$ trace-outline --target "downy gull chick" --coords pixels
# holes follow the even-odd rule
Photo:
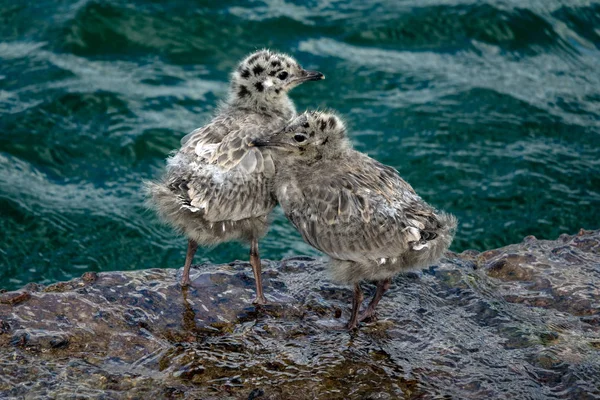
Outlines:
[[[166,172],[160,181],[145,183],[150,206],[154,208],[162,219],[188,237],[188,246],[182,280],[183,287],[190,284],[190,267],[198,245],[211,246],[224,242],[235,240],[251,242],[250,259],[256,283],[256,293],[255,304],[266,304],[266,299],[263,294],[258,239],[264,235],[268,227],[268,216],[276,204],[271,191],[271,183],[275,170],[269,150],[249,147],[249,143],[283,127],[296,114],[294,105],[286,93],[303,82],[324,79],[324,75],[319,72],[305,70],[290,56],[265,50],[261,50],[246,57],[232,74],[228,99],[220,108],[216,116],[206,125],[191,132],[181,140],[181,147],[176,154],[168,159]]]
[[[352,149],[344,124],[336,115],[319,112],[307,112],[297,117],[288,125],[268,138],[256,139],[253,146],[271,149],[276,171],[274,186],[276,196],[287,217],[310,245],[330,256],[332,273],[336,280],[355,285],[351,317],[347,325],[349,329],[356,328],[359,322],[374,316],[375,308],[390,284],[392,277],[401,272],[431,265],[437,261],[452,242],[457,223],[455,216],[434,209],[419,197],[408,183],[401,178],[396,170]],[[375,297],[359,317],[359,311],[363,298],[359,283],[363,280],[377,281]]]

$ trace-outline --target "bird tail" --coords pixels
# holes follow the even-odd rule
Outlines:
[[[442,212],[436,213],[438,225],[435,230],[418,230],[414,227],[408,234],[414,239],[409,241],[410,250],[406,255],[408,263],[417,267],[425,267],[436,263],[443,254],[449,247],[455,235],[458,222],[454,215]]]
[[[175,193],[164,181],[144,181],[143,185],[146,199],[145,203],[148,208],[155,210],[159,217],[164,221],[172,225],[176,225],[173,220],[175,216],[179,214],[181,209],[185,207],[186,203],[184,197]]]

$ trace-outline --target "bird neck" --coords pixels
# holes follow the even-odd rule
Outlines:
[[[243,109],[260,114],[275,115],[283,118],[287,120],[292,118],[296,113],[294,105],[286,93],[268,95],[266,94],[262,94],[258,95],[254,93],[240,97],[236,92],[230,94],[229,100],[227,102],[228,106],[235,109]]]
[[[281,176],[284,180],[295,179],[294,176],[311,176],[314,174],[319,174],[323,171],[327,171],[334,170],[346,161],[356,159],[356,155],[352,154],[353,150],[345,147],[341,147],[335,151],[325,152],[318,152],[313,149],[310,154],[306,153],[301,157],[294,155],[279,154],[275,153],[274,158],[275,166],[277,171],[286,171]]]

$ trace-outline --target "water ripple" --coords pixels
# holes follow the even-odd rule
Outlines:
[[[153,214],[144,209],[140,183],[159,174],[165,158],[183,135],[207,121],[227,91],[228,75],[239,58],[256,48],[271,47],[292,53],[308,68],[323,70],[328,80],[296,89],[292,95],[299,108],[336,108],[346,116],[355,147],[396,168],[430,203],[455,213],[462,221],[453,249],[498,247],[530,234],[548,238],[598,224],[597,212],[600,202],[600,150],[596,144],[600,128],[600,66],[599,7],[591,1],[531,0],[525,2],[449,0],[348,2],[322,0],[306,3],[271,0],[250,3],[234,0],[222,2],[103,2],[85,0],[0,5],[0,228],[2,232],[0,286],[11,288],[27,281],[47,282],[80,274],[82,269],[106,270],[180,266],[186,241],[158,223]],[[301,254],[319,255],[303,242],[278,209],[269,235],[261,244],[264,256],[276,259]],[[199,253],[197,259],[221,262],[247,258],[248,248],[232,243]],[[472,312],[492,312],[487,304],[475,304]]]

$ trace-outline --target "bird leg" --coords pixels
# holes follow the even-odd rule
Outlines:
[[[185,287],[190,285],[190,270],[193,258],[197,250],[198,246],[197,242],[192,239],[188,239],[188,246],[182,279],[181,284],[184,288]]]
[[[363,294],[361,289],[359,283],[356,283],[354,287],[354,294],[352,304],[352,310],[351,317],[346,327],[350,330],[356,329],[358,325],[358,313],[363,300]]]
[[[361,322],[368,319],[375,317],[375,309],[377,305],[385,293],[389,288],[391,284],[391,280],[390,278],[379,281],[378,282],[376,291],[371,301],[367,307],[363,312],[358,319],[360,323]]]
[[[262,281],[261,272],[261,263],[258,246],[258,240],[253,238],[251,243],[250,258],[250,262],[252,267],[255,280],[256,288],[256,296],[254,300],[253,299],[253,304],[262,305],[266,304],[267,301],[263,293]]]

